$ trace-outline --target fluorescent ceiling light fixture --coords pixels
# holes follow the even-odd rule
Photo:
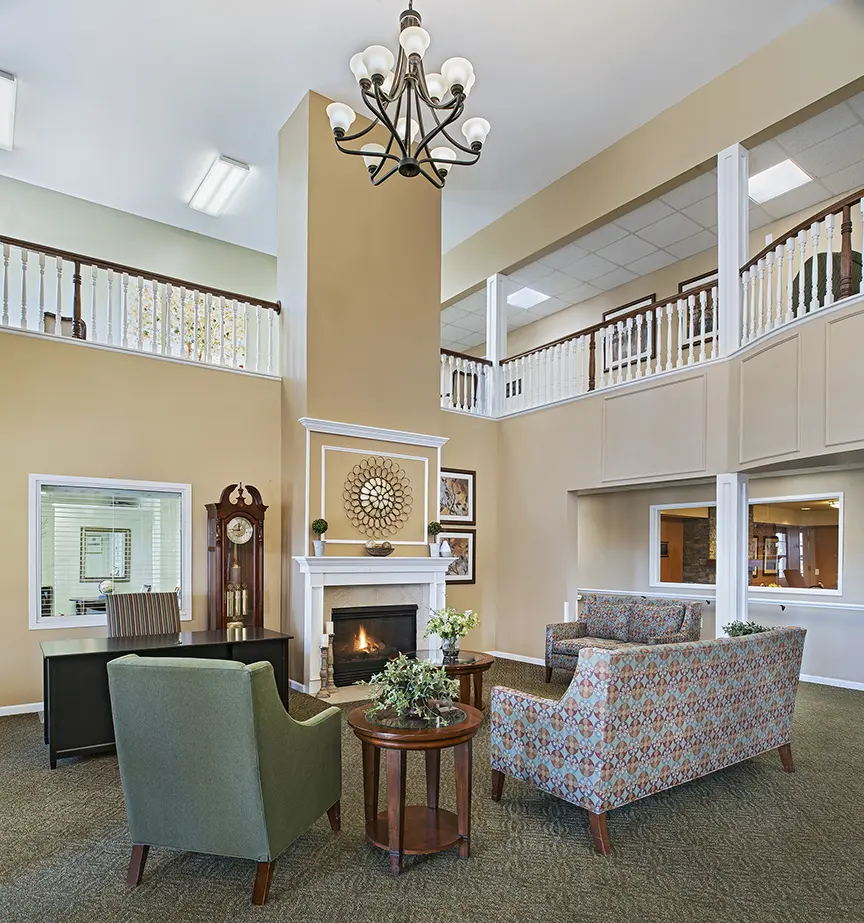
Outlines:
[[[251,169],[248,164],[220,155],[213,163],[189,203],[191,208],[215,217],[220,216],[247,178]]]
[[[549,299],[549,296],[527,287],[523,287],[510,295],[507,299],[508,304],[524,309],[528,309]]]
[[[791,160],[787,159],[749,178],[748,190],[750,198],[757,203],[761,204],[782,195],[811,181],[812,177]]]
[[[0,149],[13,150],[13,143],[17,88],[17,82],[16,77],[0,70]]]

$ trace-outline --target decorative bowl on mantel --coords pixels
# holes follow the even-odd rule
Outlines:
[[[383,557],[387,556],[393,552],[394,548],[392,544],[388,541],[378,541],[370,540],[365,543],[365,551],[369,556]]]

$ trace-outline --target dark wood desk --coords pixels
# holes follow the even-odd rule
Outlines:
[[[49,745],[50,768],[55,768],[58,758],[103,752],[113,749],[115,740],[108,685],[107,662],[133,652],[142,656],[187,656],[238,661],[247,664],[268,660],[273,666],[278,690],[287,710],[289,689],[288,662],[288,645],[293,636],[261,628],[198,631],[167,635],[87,638],[42,643],[45,742]]]

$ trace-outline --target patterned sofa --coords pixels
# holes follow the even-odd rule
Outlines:
[[[700,640],[702,602],[688,600],[591,594],[584,594],[580,603],[580,617],[577,621],[547,625],[545,658],[546,682],[551,682],[553,668],[565,669],[572,673],[576,669],[580,651],[585,648],[620,649],[641,644],[655,644]]]
[[[490,700],[492,799],[501,799],[505,775],[526,782],[587,810],[596,851],[607,856],[610,852],[605,813],[616,808],[779,747],[783,769],[794,772],[790,745],[792,720],[806,630],[790,626],[748,636],[613,650],[584,649],[569,688],[559,702],[501,687],[493,687]]]

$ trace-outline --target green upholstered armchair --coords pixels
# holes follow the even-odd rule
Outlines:
[[[133,850],[126,883],[132,887],[139,885],[150,845],[254,860],[258,863],[252,901],[258,905],[266,902],[275,858],[326,811],[335,833],[340,828],[341,762],[341,712],[333,707],[302,723],[289,717],[279,698],[271,664],[128,655],[109,662],[108,673],[119,765]]]

